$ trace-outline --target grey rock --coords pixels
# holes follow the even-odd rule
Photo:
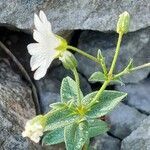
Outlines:
[[[38,81],[35,81],[36,86],[39,94],[40,101],[42,112],[46,112],[50,110],[49,105],[52,103],[60,101],[60,90],[61,82],[64,77],[69,76],[73,78],[74,79],[73,75],[72,75],[71,71],[66,70],[63,66],[59,66],[54,68],[49,70],[49,71],[44,78]],[[83,76],[79,74],[80,79],[81,83],[81,88],[84,94],[85,95],[92,91],[89,83],[87,81]]]
[[[131,26],[130,31],[133,31],[150,26],[150,7],[149,0],[131,1],[127,1],[119,0],[121,1],[108,0],[110,1],[95,0],[91,1],[87,0],[82,1],[76,0],[78,1],[70,0],[56,0],[58,1],[50,0],[34,0],[30,1],[26,0],[12,1],[0,0],[0,24],[7,24],[16,26],[17,28],[26,29],[31,29],[33,26],[33,13],[41,9],[45,11],[51,21],[54,28],[56,32],[63,30],[86,29],[105,31],[115,30],[116,26],[117,19],[119,14],[126,10],[131,14],[132,18]]]
[[[150,114],[150,95],[149,97],[150,93],[150,78],[147,79],[142,81],[136,84],[127,84],[124,86],[117,86],[116,89],[120,89],[118,90],[128,93],[128,97],[126,98],[125,103],[126,103],[131,106],[136,108],[141,111],[147,114]]]
[[[117,71],[121,71],[128,63],[131,57],[132,58],[133,58],[135,67],[136,66],[141,65],[145,63],[150,61],[150,53],[149,49],[150,45],[150,28],[148,28],[136,32],[130,33],[124,36],[123,41],[121,47],[120,54],[116,65]],[[105,57],[106,57],[106,63],[109,68],[114,54],[114,52],[116,45],[118,35],[114,33],[105,33],[90,31],[84,31],[81,35],[79,40],[78,47],[86,52],[95,56],[97,55],[97,50],[100,49]],[[96,71],[100,70],[100,68],[97,64],[78,54],[75,55],[77,56],[80,66],[79,64],[79,69],[88,79],[92,73]],[[145,68],[147,69],[140,70],[124,77],[123,76],[123,81],[127,83],[130,82],[128,83],[138,82],[143,79],[146,78],[150,71],[150,68]]]
[[[119,139],[115,138],[112,137],[106,134],[98,136],[92,139],[94,140],[91,142],[91,150],[120,150],[120,148],[121,144]]]
[[[122,103],[120,103],[119,106],[118,106],[107,116],[108,120],[108,122],[110,125],[111,126],[110,133],[119,138],[122,139],[129,135],[129,134],[139,126],[140,122],[144,120],[146,117],[146,115],[142,114],[135,109],[131,107],[129,107],[129,106]]]
[[[37,150],[41,149],[39,145],[37,144],[36,146],[30,141],[26,139],[21,136],[21,132],[24,130],[24,126],[27,120],[32,118],[32,117],[36,115],[35,112],[35,107],[33,102],[31,89],[22,81],[21,77],[14,72],[12,70],[10,66],[9,66],[5,63],[1,61],[0,64],[0,149],[5,150],[23,150],[28,149]]]
[[[150,148],[150,139],[149,141],[150,137],[150,116],[146,118],[136,130],[135,130],[127,137],[122,141],[121,150],[149,150]]]

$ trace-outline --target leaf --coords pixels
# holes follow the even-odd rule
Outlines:
[[[83,121],[78,124],[76,123],[77,124],[72,124],[68,126],[65,127],[64,134],[64,138],[66,145],[67,150],[82,150],[83,145],[86,143],[89,137],[88,132],[88,123],[87,121]]]
[[[89,79],[90,82],[104,82],[106,80],[105,75],[101,72],[94,72]]]
[[[92,106],[91,106],[90,110],[86,113],[86,115],[92,118],[95,118],[103,116],[108,113],[114,108],[116,107],[121,100],[127,96],[127,93],[117,91],[105,90],[102,94],[98,101],[97,102],[97,103]],[[89,94],[83,98],[83,104],[88,105],[96,94],[98,92],[94,92]]]
[[[47,145],[51,145],[60,143],[64,141],[64,128],[60,128],[50,131],[44,135],[43,139],[42,140],[42,146],[43,144]]]
[[[66,105],[66,104],[61,102],[58,102],[50,104],[50,107],[54,109],[61,109],[67,106]]]
[[[45,131],[53,130],[58,128],[63,127],[72,123],[76,121],[79,117],[78,115],[72,113],[74,112],[67,108],[63,108],[65,109],[57,110],[51,113],[48,117],[45,129]]]
[[[67,77],[63,79],[61,86],[61,92],[60,93],[61,97],[61,101],[63,102],[67,102],[72,99],[76,100],[77,98],[78,91],[77,86],[75,81],[69,77]],[[81,98],[83,98],[83,93],[80,91]]]
[[[89,79],[89,81],[93,83],[98,82],[102,82],[103,83],[106,79],[105,75],[101,72],[100,71],[98,72],[93,73]],[[115,79],[111,81],[110,84],[111,85],[115,84],[119,84],[124,85],[124,83],[119,79]]]
[[[89,135],[90,139],[92,137],[94,137],[100,134],[103,134],[109,130],[109,127],[107,123],[99,119],[93,119],[95,120],[90,120],[89,123]]]

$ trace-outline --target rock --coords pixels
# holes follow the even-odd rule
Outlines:
[[[18,1],[10,1],[7,4],[5,0],[1,0],[0,5],[1,14],[0,15],[0,24],[6,24],[16,26],[17,28],[24,29],[31,29],[33,26],[33,13],[40,10],[44,10],[48,16],[49,20],[51,21],[55,31],[57,32],[63,30],[87,29],[93,30],[106,31],[110,31],[115,30],[116,26],[117,19],[119,14],[126,10],[131,14],[132,18],[131,26],[130,31],[133,31],[150,26],[150,7],[149,0],[133,1],[116,1],[112,0],[108,1],[96,0],[92,1],[86,0],[82,1],[66,0],[59,1],[47,0],[42,0],[22,1],[24,0]]]
[[[141,111],[147,114],[150,114],[150,95],[149,97],[150,91],[150,78],[149,78],[145,80],[144,80],[139,83],[135,84],[127,84],[124,86],[117,86],[116,89],[120,89],[118,90],[128,93],[128,97],[126,98],[125,103],[126,103],[131,106],[136,108]]]
[[[141,65],[145,63],[150,61],[150,53],[149,49],[150,45],[150,28],[148,28],[136,32],[130,33],[124,36],[119,57],[117,63],[117,69],[118,71],[123,69],[128,63],[130,58],[133,58],[135,67],[136,66]],[[102,50],[103,54],[106,58],[106,59],[107,66],[110,66],[116,45],[118,35],[113,33],[105,33],[90,31],[83,31],[79,39],[78,47],[82,50],[86,51],[86,52],[95,56],[97,55],[97,50],[100,49]],[[92,73],[99,70],[99,66],[95,63],[81,55],[77,54],[76,56],[77,56],[79,63],[79,69],[88,79]],[[138,82],[143,79],[147,77],[150,71],[150,68],[145,68],[147,69],[140,70],[136,72],[126,76],[122,80],[127,83],[129,82],[133,83],[134,82]]]
[[[150,137],[150,116],[146,118],[136,130],[135,130],[127,137],[122,141],[121,150],[149,150],[150,148],[150,139],[149,141]]]
[[[19,150],[31,149],[34,150],[39,150],[41,149],[39,145],[37,144],[36,146],[30,141],[26,139],[21,136],[21,132],[24,130],[24,126],[27,120],[32,118],[32,117],[36,115],[35,112],[35,108],[32,97],[31,89],[22,81],[21,77],[12,71],[11,67],[2,61],[0,61],[0,149],[7,150],[14,150],[12,149]]]
[[[122,103],[120,103],[118,107],[117,107],[107,116],[108,120],[107,120],[111,127],[110,131],[109,132],[114,135],[114,136],[119,138],[122,139],[129,135],[129,134],[139,126],[140,122],[146,118],[146,115],[142,114],[135,109],[131,107],[129,107],[129,106]]]
[[[49,71],[44,78],[38,81],[35,81],[36,86],[38,90],[40,101],[42,112],[46,112],[50,110],[49,105],[52,103],[60,101],[60,90],[62,79],[67,76],[69,76],[73,78],[74,79],[73,75],[72,75],[71,71],[66,70],[63,66],[59,66],[54,68],[53,68],[49,70]],[[81,85],[81,89],[83,90],[84,95],[89,94],[87,93],[91,92],[91,88],[89,83],[87,81],[83,76],[79,74],[80,76]]]
[[[121,147],[120,142],[120,140],[116,138],[114,138],[106,134],[98,136],[92,139],[94,140],[91,142],[91,150],[120,150],[120,145]]]

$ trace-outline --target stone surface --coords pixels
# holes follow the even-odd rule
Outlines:
[[[130,33],[124,36],[123,41],[121,47],[120,54],[117,63],[117,70],[122,70],[128,63],[130,58],[134,58],[134,65],[137,66],[150,61],[150,53],[149,49],[150,45],[150,28],[146,28],[148,29],[141,30],[136,32]],[[108,66],[110,66],[116,45],[118,35],[114,33],[105,33],[90,31],[83,31],[80,36],[78,46],[81,50],[87,51],[86,52],[95,56],[97,55],[97,50],[100,49],[102,50],[103,54],[106,58],[106,62]],[[99,66],[97,64],[78,54],[75,56],[77,56],[79,63],[79,69],[87,78],[94,72],[99,70]],[[137,82],[145,78],[146,78],[150,71],[150,68],[145,68],[147,69],[140,70],[136,72],[129,75],[126,75],[123,79],[123,81],[127,83],[130,82]]]
[[[125,103],[131,106],[136,108],[141,111],[147,114],[150,114],[150,78],[149,78],[145,80],[144,80],[139,83],[135,84],[127,84],[124,86],[117,86],[116,89],[120,89],[118,90],[128,93],[128,97],[126,98]]]
[[[122,141],[121,150],[149,150],[150,148],[150,116],[146,118],[136,130],[132,132],[129,136]]]
[[[60,101],[60,90],[61,82],[64,77],[69,76],[73,78],[74,79],[73,75],[72,75],[71,71],[66,70],[63,66],[60,65],[60,66],[53,68],[50,69],[44,78],[38,81],[35,81],[36,86],[38,90],[39,94],[40,101],[42,112],[47,112],[49,110],[49,106],[50,104],[55,102]],[[92,91],[90,85],[85,78],[81,75],[80,74],[81,88],[84,94],[85,95]]]
[[[119,106],[118,106],[108,115],[107,116],[109,125],[110,123],[111,128],[109,132],[115,136],[121,139],[125,138],[127,136],[134,130],[139,126],[140,122],[146,118],[146,115],[142,114],[135,109],[130,107],[129,106],[122,103],[120,103]]]
[[[91,142],[91,150],[120,150],[120,145],[121,147],[120,142],[120,140],[116,138],[114,138],[106,134],[98,136],[92,139],[94,140]]]
[[[36,146],[30,141],[26,139],[21,136],[21,132],[23,131],[26,121],[34,116],[35,116],[35,110],[31,92],[31,89],[22,81],[21,77],[12,71],[11,67],[2,61],[0,61],[0,149],[5,150],[23,150],[28,149],[37,150],[41,148],[37,145]]]
[[[52,0],[31,0],[33,1],[23,0],[10,1],[0,0],[0,24],[7,24],[16,26],[17,28],[26,29],[31,29],[33,26],[33,13],[41,9],[45,11],[51,21],[55,31],[57,32],[63,30],[86,29],[105,31],[115,30],[117,19],[119,14],[126,10],[131,14],[132,18],[131,26],[130,30],[133,31],[150,26],[150,5],[149,0],[131,1],[126,1],[122,0],[118,1],[110,0],[109,1],[103,0],[95,0],[91,1],[87,0],[82,1],[76,0],[78,1],[70,0],[56,0],[58,1]]]

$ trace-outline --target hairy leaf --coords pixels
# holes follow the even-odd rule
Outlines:
[[[77,98],[78,91],[77,86],[75,81],[69,77],[67,77],[63,79],[61,86],[61,93],[60,91],[61,97],[61,101],[63,102],[67,102],[72,99],[76,100]],[[83,95],[81,91],[80,92],[81,97],[82,99]]]
[[[78,124],[76,123],[77,124],[72,124],[68,126],[65,127],[64,134],[64,138],[66,145],[67,150],[81,150],[83,146],[87,141],[89,137],[88,132],[88,125],[87,121],[83,121]]]
[[[78,115],[73,114],[73,113],[70,109],[64,108],[64,109],[53,111],[48,117],[45,129],[45,131],[52,130],[62,127],[63,127],[72,123],[76,121],[79,117]]]
[[[66,105],[66,104],[61,102],[58,102],[50,104],[50,107],[54,109],[61,109],[67,106]]]
[[[89,135],[90,139],[92,137],[94,137],[100,134],[103,134],[109,130],[109,127],[107,123],[99,119],[93,119],[95,120],[90,120],[89,123]]]
[[[86,114],[88,116],[92,118],[95,118],[100,117],[108,113],[116,106],[117,106],[120,101],[127,96],[127,93],[117,91],[105,90],[100,97],[96,104],[94,104]],[[89,94],[83,98],[83,103],[86,105],[84,106],[88,105],[96,94],[98,92],[94,92]]]
[[[103,83],[106,79],[105,75],[101,72],[100,71],[98,72],[93,73],[89,79],[89,81],[94,83],[97,82],[102,82]],[[115,79],[110,82],[111,85],[115,84],[119,84],[124,85],[124,83],[119,79]]]
[[[64,141],[64,128],[59,128],[54,130],[47,132],[49,133],[46,133],[42,140],[42,146],[43,144],[47,145],[51,145],[60,143]]]

